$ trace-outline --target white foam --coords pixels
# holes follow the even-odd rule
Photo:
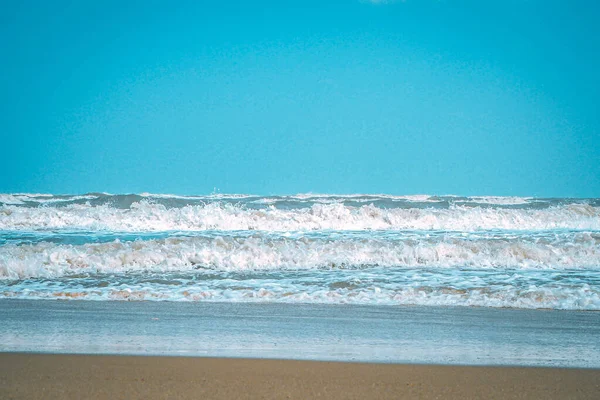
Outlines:
[[[488,196],[476,196],[474,197],[470,197],[469,200],[475,203],[483,204],[504,205],[521,205],[530,203],[534,199],[530,197],[516,197],[512,196],[510,197]]]
[[[300,303],[388,305],[461,306],[524,308],[535,309],[600,310],[600,289],[586,284],[572,285],[557,283],[519,284],[518,278],[508,276],[503,282],[497,282],[484,288],[476,287],[483,279],[477,276],[463,276],[474,281],[470,286],[457,288],[453,286],[439,285],[423,276],[416,285],[399,284],[388,279],[384,282],[368,282],[373,274],[357,278],[345,283],[325,282],[322,276],[314,275],[291,279],[256,278],[243,280],[237,279],[190,280],[168,281],[164,278],[151,281],[120,283],[119,276],[103,278],[102,286],[90,286],[89,281],[81,281],[74,285],[64,286],[60,283],[44,281],[36,282],[25,281],[0,291],[0,297],[40,299],[60,299],[142,301],[194,301],[239,302]]]
[[[0,247],[0,278],[21,279],[32,277],[54,277],[80,273],[98,273],[154,271],[188,271],[200,267],[224,271],[358,268],[362,266],[398,267],[479,268],[561,269],[570,268],[582,269],[600,267],[600,237],[582,232],[556,237],[525,239],[477,239],[454,237],[440,237],[413,239],[339,239],[335,240],[303,237],[293,239],[281,237],[273,238],[267,236],[235,237],[179,237],[129,242],[92,243],[81,245],[71,245],[43,242],[31,245],[5,245]]]
[[[357,202],[371,202],[375,200],[382,200],[403,201],[423,203],[432,202],[439,202],[440,200],[424,194],[406,195],[371,194],[327,194],[306,193],[302,194],[279,196],[272,198],[265,198],[265,202],[275,202],[283,200],[301,200],[309,202],[324,203],[338,202],[350,200]]]
[[[224,194],[218,193],[207,195],[187,195],[165,194],[151,193],[147,192],[139,193],[139,196],[148,198],[153,199],[168,199],[191,200],[208,200],[231,199],[244,199],[254,197],[258,197],[253,195],[245,194]]]
[[[9,194],[0,194],[0,203],[11,205],[17,205],[24,204],[24,201],[23,201],[21,196],[17,195]]]
[[[310,207],[289,210],[272,207],[261,210],[248,209],[243,206],[214,202],[202,205],[189,205],[179,208],[170,208],[147,201],[141,201],[132,204],[128,209],[113,208],[107,205],[97,206],[74,204],[62,207],[43,207],[29,208],[10,205],[0,207],[0,230],[75,229],[117,231],[216,230],[254,230],[277,231],[328,230],[403,230],[407,229],[426,230],[459,230],[468,231],[492,229],[526,230],[549,229],[600,229],[600,208],[585,204],[572,204],[541,209],[515,209],[454,206],[442,209],[428,208],[398,208],[384,209],[369,205],[354,208],[340,203],[328,204],[315,204]]]
[[[90,200],[99,197],[95,195],[82,195],[58,197],[48,194],[31,194],[23,193],[21,194],[0,194],[0,203],[8,205],[23,205],[27,203],[41,204],[64,203],[81,200]]]
[[[96,195],[81,195],[79,196],[70,196],[66,198],[56,198],[36,199],[35,202],[42,204],[65,203],[82,200],[90,200],[98,198],[98,196]]]

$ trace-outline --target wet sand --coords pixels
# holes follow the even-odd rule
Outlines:
[[[600,399],[600,369],[566,369],[556,368],[453,366],[384,364],[221,358],[32,354],[24,353],[0,353],[0,399],[65,399],[69,398],[104,399],[197,399],[201,398],[224,399],[258,398],[262,399],[309,398],[344,399],[422,398],[467,399],[479,398],[526,399]]]

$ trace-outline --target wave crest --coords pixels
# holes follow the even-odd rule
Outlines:
[[[0,278],[21,279],[32,277],[52,277],[83,273],[99,273],[153,271],[187,271],[199,268],[227,271],[294,269],[354,269],[370,266],[389,267],[490,268],[553,269],[578,268],[592,268],[600,265],[600,236],[591,233],[579,232],[543,238],[529,237],[476,239],[457,236],[427,237],[398,239],[336,239],[299,237],[295,239],[257,235],[253,237],[177,237],[140,241],[96,243],[77,245],[44,242],[25,245],[8,244],[0,247]]]
[[[156,231],[247,230],[276,231],[343,230],[451,230],[470,231],[495,229],[518,230],[569,229],[600,230],[600,208],[587,204],[569,204],[540,209],[526,209],[455,206],[447,208],[383,208],[370,204],[351,206],[340,203],[325,204],[317,203],[309,207],[288,209],[271,206],[260,209],[251,209],[242,204],[214,202],[203,204],[169,208],[164,205],[144,200],[134,202],[127,208],[118,208],[105,205],[73,204],[62,207],[23,207],[8,205],[0,207],[0,230],[73,229],[109,231]]]

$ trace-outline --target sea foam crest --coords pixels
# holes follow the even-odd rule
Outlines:
[[[0,279],[21,279],[33,277],[53,277],[84,273],[101,273],[155,271],[188,271],[200,268],[226,271],[312,269],[358,269],[371,266],[385,267],[472,268],[563,269],[567,268],[576,269],[594,268],[600,265],[600,237],[595,234],[579,232],[564,236],[542,239],[473,239],[459,237],[443,238],[391,240],[375,239],[340,239],[336,240],[308,238],[291,239],[283,237],[275,238],[261,236],[251,237],[178,237],[140,241],[90,243],[82,245],[58,244],[47,242],[23,245],[8,244],[0,247]]]
[[[351,206],[340,203],[325,204],[317,203],[309,207],[287,209],[270,206],[260,209],[254,209],[238,204],[216,202],[178,207],[170,207],[144,200],[132,204],[127,208],[118,208],[107,205],[72,204],[61,207],[22,207],[15,205],[0,206],[0,230],[72,229],[114,231],[149,231],[244,230],[283,231],[328,230],[453,230],[470,231],[496,229],[519,230],[564,229],[600,230],[600,208],[585,203],[560,205],[539,209],[528,208],[522,209],[490,207],[453,206],[445,208],[385,208],[367,204],[360,206]]]

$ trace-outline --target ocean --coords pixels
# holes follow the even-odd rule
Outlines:
[[[284,196],[223,195],[193,196],[89,193],[84,195],[0,194],[0,307],[0,351],[45,351],[217,355],[249,354],[239,349],[227,353],[227,343],[255,343],[249,356],[401,362],[439,362],[600,367],[600,348],[593,339],[600,329],[600,199],[560,199],[556,198],[362,195],[329,195],[307,194]],[[423,351],[425,336],[430,343],[447,343],[450,327],[460,339],[444,347],[451,355],[439,350]],[[67,314],[78,328],[47,334]],[[129,321],[138,321],[124,331],[149,324],[141,333],[118,334],[110,327],[121,327]],[[468,341],[479,332],[489,333],[480,348]],[[209,338],[197,321],[207,321],[212,330]],[[104,340],[98,336],[98,321],[105,321]],[[164,320],[179,315],[177,330]],[[132,336],[139,344],[119,347],[114,343],[128,343]],[[235,328],[223,323],[223,315],[230,315]],[[516,334],[509,337],[494,335],[499,329]],[[110,315],[111,310],[127,316],[124,320]],[[280,321],[296,321],[285,328]],[[231,340],[232,329],[239,334]]]

